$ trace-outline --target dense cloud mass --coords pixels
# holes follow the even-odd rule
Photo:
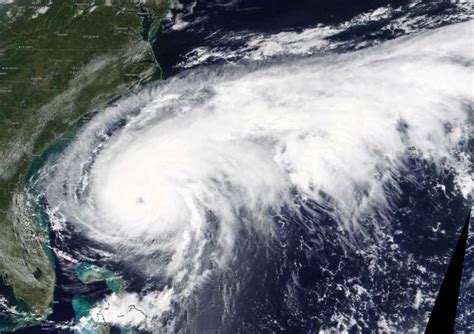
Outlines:
[[[368,249],[387,236],[379,230],[390,231],[390,217],[397,209],[402,190],[399,183],[410,178],[407,168],[407,157],[412,156],[433,166],[440,173],[452,172],[456,191],[467,198],[470,192],[470,159],[466,146],[472,121],[472,25],[466,22],[403,38],[356,52],[312,56],[302,60],[287,59],[270,64],[256,63],[252,69],[230,66],[196,70],[127,98],[95,117],[61,155],[47,164],[42,173],[51,219],[60,220],[55,225],[59,232],[69,226],[94,242],[101,254],[122,265],[131,267],[146,283],[140,295],[135,291],[112,295],[92,312],[92,316],[99,314],[108,322],[150,330],[164,328],[173,331],[195,324],[199,325],[199,303],[210,283],[219,286],[220,277],[229,277],[250,246],[245,244],[255,242],[270,252],[281,240],[281,224],[302,224],[311,229],[311,225],[323,224],[322,215],[336,223],[338,242],[345,249]],[[232,299],[247,287],[241,282],[210,293],[221,301],[221,321],[227,321],[236,307]],[[390,314],[379,311],[380,328],[403,329],[389,322]],[[288,292],[299,285],[295,275],[287,284]],[[350,324],[350,311],[345,315],[339,315],[338,322]],[[284,220],[286,216],[296,217],[299,223]]]

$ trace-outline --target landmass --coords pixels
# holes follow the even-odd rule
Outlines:
[[[95,282],[104,281],[110,290],[115,293],[119,293],[125,288],[127,284],[125,280],[121,277],[106,269],[98,267],[94,265],[86,263],[80,263],[77,269],[77,275],[81,282],[85,284],[90,284]]]
[[[49,146],[71,130],[83,115],[99,110],[116,99],[161,76],[161,70],[154,57],[149,41],[156,33],[161,19],[168,9],[169,0],[135,1],[113,0],[81,1],[67,0],[0,0],[0,231],[0,310],[7,310],[0,313],[0,330],[11,330],[31,324],[47,316],[53,297],[55,279],[52,254],[48,247],[48,227],[39,224],[32,208],[27,205],[24,188],[32,160],[37,157]]]

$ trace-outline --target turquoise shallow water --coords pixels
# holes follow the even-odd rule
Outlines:
[[[120,293],[126,286],[126,281],[112,272],[103,268],[101,268],[89,263],[81,263],[77,266],[76,273],[77,277],[85,284],[92,284],[98,282],[105,282],[109,290],[113,293]],[[82,317],[86,317],[99,301],[95,300],[92,298],[79,294],[73,296],[72,305],[74,309],[75,315],[74,319],[76,324],[79,323]],[[89,320],[90,326],[86,327],[81,330],[75,330],[76,333],[98,333],[97,324]],[[132,333],[127,329],[120,329],[124,332],[126,331]]]

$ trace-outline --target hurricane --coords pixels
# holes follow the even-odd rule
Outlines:
[[[429,262],[411,246],[422,229],[435,231],[438,221],[419,219],[411,225],[395,218],[407,214],[407,189],[424,189],[429,182],[443,200],[469,201],[472,187],[469,142],[473,121],[472,22],[463,22],[402,37],[358,50],[336,53],[329,51],[296,57],[290,50],[272,61],[256,59],[200,67],[146,87],[139,92],[122,98],[96,115],[76,133],[70,145],[48,159],[40,171],[35,186],[40,188],[53,231],[63,243],[62,252],[76,259],[95,261],[122,273],[131,283],[125,291],[110,294],[76,325],[80,328],[92,319],[146,331],[203,333],[218,329],[225,332],[283,331],[297,328],[339,330],[374,328],[402,331],[421,329],[437,289],[418,277],[429,278]],[[66,247],[76,237],[90,242],[88,247]],[[397,311],[408,308],[413,311],[402,317]],[[449,188],[439,182],[449,178]]]

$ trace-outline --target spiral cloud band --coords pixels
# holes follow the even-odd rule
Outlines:
[[[445,27],[367,49],[340,55],[332,54],[285,60],[272,64],[256,64],[251,70],[230,66],[194,71],[124,99],[93,118],[66,150],[46,165],[42,172],[51,219],[61,217],[56,227],[60,235],[70,227],[97,244],[102,256],[134,268],[138,276],[160,284],[147,284],[142,294],[127,292],[112,295],[90,314],[99,314],[108,322],[151,330],[164,327],[176,330],[181,315],[188,310],[204,286],[230,268],[242,253],[237,251],[243,246],[242,235],[258,238],[261,247],[271,249],[279,239],[278,225],[284,215],[300,216],[302,208],[313,213],[315,202],[319,210],[337,223],[341,243],[346,247],[363,247],[363,237],[376,238],[378,226],[387,226],[403,191],[398,184],[407,176],[407,156],[414,156],[435,166],[439,172],[450,171],[455,175],[456,190],[467,197],[470,192],[470,158],[465,147],[472,122],[472,30],[470,22]],[[233,292],[221,291],[224,308],[230,307]],[[309,222],[301,217],[302,224],[318,224],[318,212]]]

